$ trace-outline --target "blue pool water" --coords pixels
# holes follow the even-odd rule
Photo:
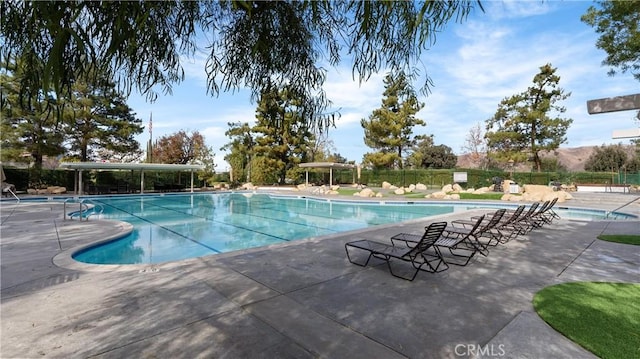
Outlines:
[[[91,198],[105,209],[99,218],[127,221],[134,226],[133,233],[120,239],[85,249],[73,255],[74,259],[82,262],[98,264],[137,264],[166,262],[262,246],[397,222],[477,208],[492,206],[483,204],[429,204],[405,202],[365,202],[313,199],[301,197],[243,193],[222,193],[216,194],[142,196]],[[566,218],[599,219],[604,218],[605,212],[571,209],[557,209],[558,214]]]

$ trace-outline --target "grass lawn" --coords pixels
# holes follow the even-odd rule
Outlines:
[[[500,192],[492,193],[476,194],[470,193],[466,193],[462,192],[464,193],[460,193],[460,199],[473,200],[500,200],[504,194],[504,193]]]
[[[533,306],[542,319],[559,332],[601,358],[640,358],[640,299],[640,284],[595,282],[576,282],[549,286],[536,293],[533,299]]]
[[[621,235],[615,234],[617,235],[601,235],[597,237],[599,239],[612,242],[627,244],[636,245],[640,245],[640,235]]]
[[[337,192],[341,195],[353,196],[353,194],[362,191],[358,189],[344,188],[339,188]]]

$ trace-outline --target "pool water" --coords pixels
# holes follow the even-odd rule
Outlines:
[[[491,206],[475,204],[429,204],[406,202],[366,202],[312,199],[301,197],[246,193],[221,193],[217,194],[198,194],[91,198],[105,209],[99,218],[127,221],[135,227],[131,234],[122,238],[85,249],[73,255],[74,259],[82,262],[98,264],[135,264],[158,263],[204,256],[331,234],[385,224]],[[569,215],[594,219],[605,216],[603,211],[599,213],[579,211]],[[561,210],[556,211],[562,216],[570,214]]]

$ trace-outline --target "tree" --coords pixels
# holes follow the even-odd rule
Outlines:
[[[254,135],[251,128],[248,123],[235,122],[237,123],[228,123],[229,129],[224,133],[227,137],[231,138],[231,142],[221,147],[221,150],[227,150],[231,151],[223,158],[231,165],[231,175],[234,180],[239,180],[245,177],[247,182],[251,182],[251,159],[254,153],[253,151],[255,144]]]
[[[611,66],[610,75],[616,74],[615,68],[619,68],[623,73],[630,72],[638,81],[640,78],[640,0],[627,0],[625,1],[598,1],[600,8],[590,6],[585,14],[581,17],[582,21],[594,28],[600,36],[595,45],[606,52],[607,56],[602,65]]]
[[[378,151],[378,153],[366,153],[364,162],[373,165],[374,167],[403,168],[403,161],[405,153],[416,143],[416,139],[412,135],[414,126],[420,125],[425,126],[426,124],[423,120],[416,118],[415,114],[423,108],[424,104],[419,102],[413,89],[404,73],[396,75],[388,74],[384,80],[385,87],[381,107],[373,111],[368,120],[362,119],[361,124],[364,130],[364,141],[367,146]]]
[[[532,161],[537,171],[541,171],[541,164],[540,151],[551,151],[557,149],[559,145],[566,142],[566,132],[573,120],[559,117],[549,117],[551,111],[561,114],[567,110],[556,103],[569,97],[571,93],[565,93],[563,89],[558,87],[560,78],[550,63],[540,67],[540,72],[534,76],[533,85],[523,92],[502,100],[495,115],[486,121],[486,131],[485,136],[488,148],[498,161],[505,163],[510,159],[519,162]]]
[[[434,145],[432,136],[424,136],[420,142],[416,144],[414,151],[410,157],[409,162],[414,166],[419,168],[438,169],[446,169],[455,168],[457,163],[457,157],[453,152],[451,148],[443,144],[439,145]]]
[[[397,72],[403,70],[413,74],[421,53],[435,42],[435,35],[452,19],[462,22],[475,7],[482,9],[480,2],[456,1],[385,2],[355,1],[246,1],[242,0],[204,1],[140,1],[118,2],[68,1],[23,1],[13,0],[0,2],[0,56],[6,58],[16,54],[32,54],[45,61],[46,72],[26,74],[32,86],[52,87],[59,93],[68,90],[73,82],[96,69],[115,79],[120,87],[129,91],[134,87],[153,100],[157,95],[154,89],[158,85],[164,93],[170,93],[173,85],[184,78],[181,59],[192,59],[196,53],[208,50],[206,69],[210,93],[247,87],[253,90],[253,99],[258,99],[262,91],[272,86],[293,86],[298,93],[306,114],[303,118],[311,124],[328,125],[329,117],[322,116],[328,103],[321,88],[325,77],[324,63],[336,66],[344,53],[352,60],[353,75],[362,81],[384,68]],[[204,33],[210,42],[199,44],[202,38]]]
[[[470,158],[473,163],[480,164],[480,168],[485,168],[487,164],[486,157],[486,141],[484,137],[480,123],[478,123],[470,129],[465,138],[465,142],[463,146],[462,145],[462,150],[469,154]]]
[[[197,130],[190,134],[183,130],[181,130],[174,134],[161,137],[153,147],[153,158],[157,163],[180,164],[200,163],[204,164],[212,162],[213,153],[211,149],[206,146],[204,137]]]
[[[65,150],[63,146],[64,136],[62,131],[63,125],[61,117],[57,115],[62,109],[53,93],[44,91],[40,86],[30,87],[25,78],[30,71],[42,70],[42,64],[37,58],[29,57],[22,57],[15,59],[9,59],[3,66],[8,71],[0,76],[1,88],[2,133],[1,134],[3,159],[22,161],[22,154],[27,153],[34,162],[36,182],[38,179],[44,156],[57,156],[63,154]]]
[[[313,135],[304,118],[305,112],[300,107],[301,103],[296,92],[289,88],[280,89],[272,88],[263,92],[256,110],[256,118],[257,122],[252,131],[256,134],[254,151],[256,155],[260,157],[264,168],[268,169],[275,174],[279,184],[285,184],[287,178],[297,178],[298,170],[297,164],[305,161],[308,154],[308,146],[313,140]]]
[[[76,152],[76,156],[82,161],[95,160],[98,154],[109,154],[118,153],[120,158],[133,157],[138,157],[141,152],[139,144],[133,136],[142,133],[143,129],[141,120],[135,116],[125,99],[115,88],[115,84],[105,79],[99,79],[95,84],[88,81],[78,81],[72,85],[71,97],[65,101],[65,119],[67,123],[66,130],[67,140],[70,145],[70,150]]]
[[[616,145],[613,145],[597,147],[585,162],[585,171],[602,172],[610,172],[617,171],[624,166],[627,161],[628,157],[627,153],[620,144]]]

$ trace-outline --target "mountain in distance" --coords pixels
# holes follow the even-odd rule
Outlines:
[[[557,158],[559,163],[563,165],[569,172],[575,172],[584,171],[584,164],[598,146],[581,146],[583,147],[565,148],[560,148],[555,151],[547,151],[541,152],[541,157],[546,158]],[[458,156],[457,165],[458,168],[479,168],[479,163],[472,161],[470,154],[463,154]],[[526,163],[524,164],[516,164],[515,171],[529,171],[531,164]],[[635,145],[627,145],[629,157],[633,156],[635,149]]]

